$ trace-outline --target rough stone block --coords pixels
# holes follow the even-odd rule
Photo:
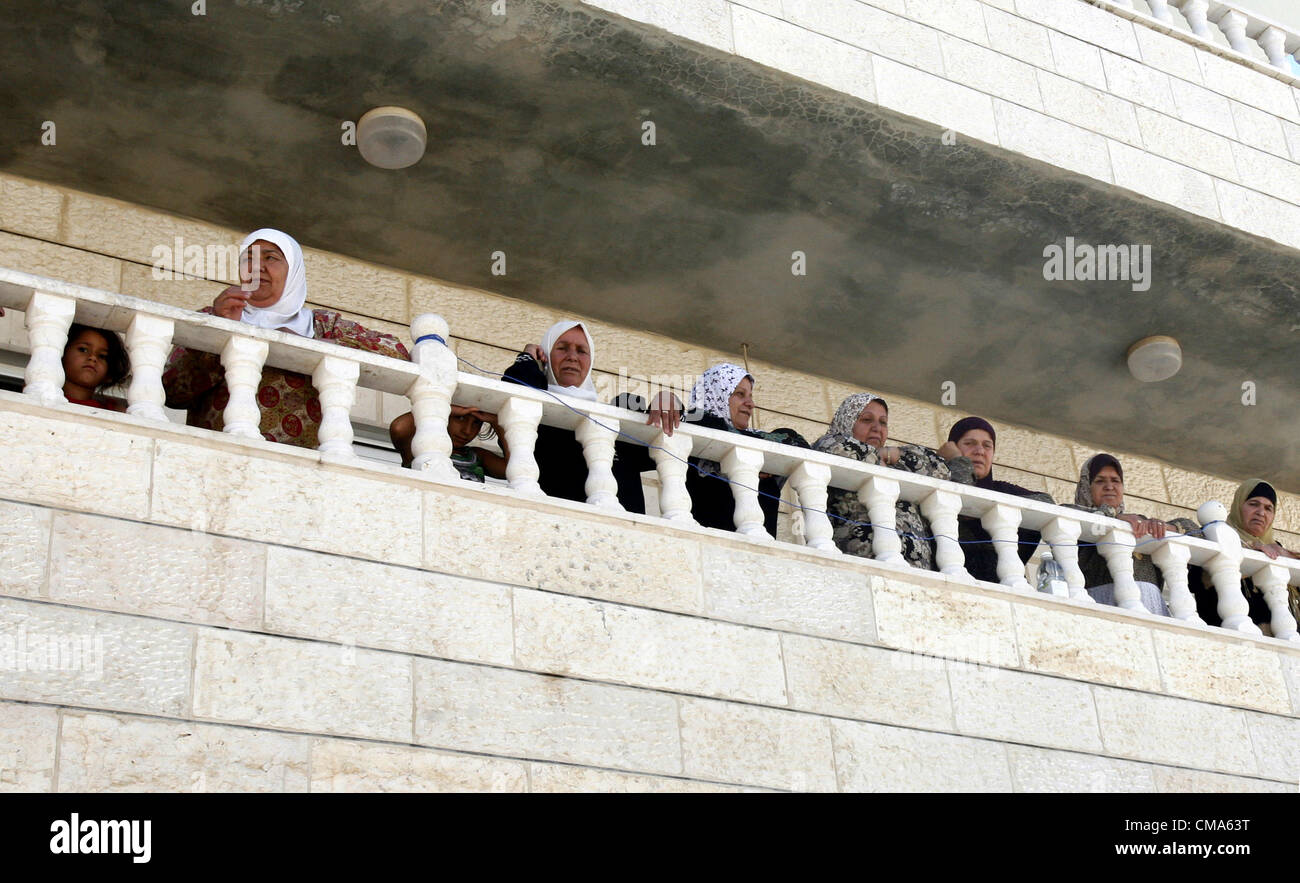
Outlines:
[[[498,368],[488,364],[480,367],[504,370],[527,343],[540,343],[547,328],[564,317],[559,313],[541,306],[475,289],[463,288],[436,280],[411,276],[408,281],[411,317],[430,311],[442,316],[448,323],[452,334],[457,337],[504,348],[510,352]],[[602,352],[596,340],[596,366],[600,368]]]
[[[1225,705],[1252,708],[1286,714],[1291,713],[1291,705],[1277,653],[1251,642],[1155,629],[1152,636],[1168,693]]]
[[[999,100],[994,100],[994,108],[1001,146],[1033,158],[1109,183],[1113,178],[1105,140],[1102,136],[1054,118]]]
[[[1125,142],[1140,148],[1142,143],[1133,104],[1126,100],[1067,78],[1041,70],[1037,75],[1046,112],[1052,116],[1070,123]]]
[[[951,129],[989,144],[998,144],[998,130],[995,122],[991,97],[980,92],[912,67],[878,56],[872,59],[879,105],[945,128]]]
[[[703,548],[704,613],[709,616],[751,624],[861,642],[874,641],[876,634],[871,597],[871,577],[857,568],[769,554],[760,554],[728,544],[705,542]]]
[[[1067,480],[1074,484],[1077,480],[1078,473],[1074,466],[1069,444],[1066,440],[1039,432],[999,424],[998,428],[997,453],[998,461],[1047,476],[1053,476]]]
[[[850,792],[1008,792],[1013,789],[1004,747],[999,743],[938,733],[838,720],[831,721],[835,750],[835,758],[840,790]]]
[[[960,733],[1002,740],[1099,753],[1103,748],[1090,689],[1087,685],[1061,679],[1000,669],[969,666],[952,662],[949,674],[957,729]]]
[[[1233,776],[1197,770],[1172,767],[1154,766],[1153,771],[1157,791],[1163,793],[1293,793],[1295,788],[1294,784],[1274,782],[1262,779]]]
[[[12,175],[1,175],[0,180],[0,224],[6,232],[57,241],[64,194],[58,188]]]
[[[188,443],[158,440],[153,476],[153,518],[157,521],[207,531],[409,565],[420,564],[421,534],[421,493],[405,485],[320,467],[306,456],[291,462],[252,452],[246,454]]]
[[[190,278],[154,279],[152,267],[123,261],[121,268],[120,293],[188,310],[198,310],[213,303],[218,295],[228,286],[229,282]]]
[[[884,56],[915,68],[941,75],[943,71],[937,31],[917,22],[853,0],[783,0],[782,5],[786,20],[819,33],[854,45],[880,56]],[[876,71],[879,80],[879,67]]]
[[[545,512],[521,502],[498,503],[429,492],[425,509],[426,529],[425,567],[488,580],[507,578],[511,584],[682,612],[699,612],[701,603],[699,542],[655,528],[627,526],[574,514]],[[503,560],[511,564],[503,575]]]
[[[1061,3],[1054,0],[1016,0],[1016,11],[1021,16],[1114,52],[1136,59],[1140,57],[1139,49],[1132,22],[1107,10],[1091,6],[1085,3]]]
[[[942,659],[785,633],[781,638],[791,707],[825,715],[932,729],[952,729],[953,721],[946,665]]]
[[[1043,107],[1035,70],[1031,65],[971,42],[944,34],[940,38],[946,77],[963,85],[1026,107],[1041,111]]]
[[[552,764],[532,763],[530,767],[531,791],[535,793],[730,793],[762,791],[767,789],[743,788],[688,779],[634,775],[583,767]]]
[[[1097,47],[1052,29],[1049,33],[1049,40],[1055,61],[1055,69],[1056,73],[1102,90],[1108,90],[1107,78],[1102,64],[1100,52]]]
[[[552,673],[652,688],[783,706],[787,703],[780,637],[775,632],[540,592],[515,590],[514,599],[516,663],[521,667]]]
[[[104,715],[64,712],[60,746],[59,791],[70,792],[305,792],[308,784],[308,738],[299,736],[235,727]]]
[[[1232,150],[1241,183],[1250,188],[1258,189],[1293,204],[1300,204],[1300,166],[1290,160],[1237,143],[1232,143]]]
[[[314,793],[375,792],[437,793],[492,792],[520,793],[526,791],[528,778],[525,764],[501,759],[445,753],[424,748],[369,743],[335,739],[314,739],[311,744],[310,790]]]
[[[1194,511],[1207,501],[1218,500],[1226,506],[1230,506],[1237,487],[1236,483],[1201,473],[1195,473],[1165,465],[1163,469],[1170,503]]]
[[[183,714],[189,695],[192,628],[158,621],[15,600],[0,600],[0,698],[175,716]]]
[[[1288,685],[1292,701],[1292,713],[1300,716],[1300,658],[1289,654],[1280,654],[1281,661],[1284,677]]]
[[[1071,609],[1055,609],[1026,603],[1013,605],[1018,639],[1025,669],[1081,680],[1154,691],[1161,691],[1161,678],[1148,627],[1100,616],[1094,616]]]
[[[1280,120],[1286,140],[1289,153],[1292,159],[1300,161],[1300,126],[1289,120]]]
[[[360,736],[398,741],[410,740],[412,711],[411,658],[344,646],[225,631],[201,630],[198,637],[194,673],[194,716],[211,720],[327,734]]]
[[[988,38],[983,11],[983,3],[978,0],[906,0],[906,13],[908,17],[942,31],[982,45],[988,45]]]
[[[509,665],[513,661],[511,591],[506,586],[304,551],[272,547],[268,551],[266,587],[266,629],[273,632],[403,652]]]
[[[1055,70],[1055,65],[1047,28],[1037,23],[987,5],[984,9],[984,16],[990,47],[997,51],[1020,59],[1045,70]]]
[[[1188,700],[1104,687],[1093,687],[1097,715],[1107,754],[1123,757],[1232,773],[1257,774],[1258,765],[1251,749],[1243,711]]]
[[[1221,133],[1231,138],[1234,132],[1233,115],[1230,108],[1232,102],[1210,90],[1172,76],[1169,81],[1179,117],[1184,122],[1215,133]]]
[[[829,721],[824,718],[780,710],[712,701],[685,698],[680,700],[682,755],[686,775],[732,783],[756,785],[787,790],[826,792],[837,790]]]
[[[1214,181],[1209,175],[1139,149],[1112,140],[1108,143],[1116,185],[1207,218],[1218,220],[1220,215]]]
[[[48,509],[0,501],[0,594],[33,598],[43,596],[52,516]]]
[[[872,588],[879,644],[919,653],[933,654],[969,662],[1012,667],[1020,664],[1010,602],[960,590],[908,584],[897,579],[874,577]]]
[[[1043,749],[1011,744],[1006,746],[1016,791],[1031,793],[1085,793],[1152,792],[1156,789],[1151,766],[1141,763],[1120,760],[1088,754]]]
[[[869,102],[875,102],[875,92],[870,53],[861,49],[757,12],[733,5],[732,18],[736,54],[753,60],[764,65]]]
[[[150,266],[158,259],[161,266],[180,270],[170,262],[155,257],[155,247],[166,247],[168,255],[174,255],[176,238],[180,237],[184,246],[199,245],[206,249],[209,245],[225,247],[238,244],[244,233],[195,220],[184,218],[145,208],[134,204],[73,191],[66,193],[66,207],[63,232],[65,241],[70,245]]]
[[[55,518],[50,554],[49,599],[68,604],[234,628],[255,629],[261,624],[264,553],[261,547],[252,543],[175,529],[84,515],[62,514]]]
[[[1136,108],[1139,126],[1147,150],[1164,157],[1224,179],[1238,180],[1231,143],[1228,139],[1161,113],[1140,106]]]
[[[1245,717],[1259,765],[1260,775],[1294,784],[1300,783],[1300,751],[1296,751],[1300,743],[1300,718],[1249,712]]]
[[[1268,238],[1294,248],[1300,248],[1300,207],[1254,190],[1221,180],[1215,180],[1215,188],[1224,222],[1256,235]]]
[[[339,310],[352,310],[362,314],[409,326],[410,317],[407,311],[406,278],[403,274],[350,258],[310,248],[304,248],[304,266],[310,285],[310,296],[313,303]]]
[[[581,0],[586,5],[613,13],[726,52],[733,51],[731,30],[730,5],[726,0],[684,0],[671,4],[658,3],[653,0]]]
[[[103,290],[116,291],[119,287],[121,262],[114,258],[0,231],[0,266]]]
[[[1196,55],[1202,72],[1202,82],[1219,93],[1287,120],[1300,123],[1300,114],[1290,86],[1270,76],[1210,52],[1198,51]]]
[[[1201,72],[1197,58],[1198,50],[1187,42],[1143,26],[1136,26],[1134,30],[1143,63],[1188,82],[1198,84],[1202,83]]]
[[[0,793],[37,792],[53,791],[58,730],[58,712],[55,708],[0,702]]]
[[[419,659],[415,660],[415,742],[472,751],[657,773],[682,773],[676,699],[653,692],[493,668]]]
[[[1104,51],[1101,55],[1108,91],[1135,104],[1176,118],[1178,112],[1168,75],[1132,59]]]

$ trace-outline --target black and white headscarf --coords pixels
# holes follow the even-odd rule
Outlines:
[[[734,364],[724,363],[708,368],[696,382],[691,392],[690,401],[691,410],[701,409],[710,414],[723,420],[729,428],[735,428],[732,422],[729,401],[732,394],[743,379],[748,378],[754,383],[753,377],[742,367]]]

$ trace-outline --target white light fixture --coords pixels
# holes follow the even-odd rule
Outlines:
[[[1145,382],[1156,382],[1165,380],[1175,375],[1180,370],[1182,362],[1181,348],[1177,340],[1168,336],[1158,335],[1144,338],[1133,344],[1128,350],[1127,361],[1130,372],[1137,380]]]
[[[424,154],[427,134],[425,125],[417,114],[404,108],[393,106],[373,108],[362,116],[357,125],[357,146],[363,158],[368,162],[380,168],[393,169],[405,168],[418,162]]]

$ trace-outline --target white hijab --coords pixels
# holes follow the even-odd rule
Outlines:
[[[582,321],[564,320],[550,327],[543,338],[542,347],[547,359],[546,372],[549,391],[591,401],[597,401],[598,395],[591,378],[592,369],[595,361],[594,347],[591,334]],[[579,386],[563,386],[558,383],[551,362],[551,351],[560,337],[575,327],[581,329],[586,338],[591,360],[591,364],[586,375]]]
[[[303,254],[299,244],[289,235],[281,231],[269,228],[261,228],[246,236],[240,246],[241,266],[245,252],[255,241],[262,240],[275,244],[285,256],[288,268],[283,291],[280,299],[269,307],[261,308],[245,305],[240,321],[260,327],[275,330],[286,330],[304,337],[314,337],[314,319],[312,310],[305,306],[307,291]]]

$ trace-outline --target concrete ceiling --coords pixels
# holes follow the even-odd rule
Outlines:
[[[306,244],[730,351],[747,341],[755,358],[937,403],[943,381],[956,381],[960,409],[1229,476],[1267,475],[1300,492],[1299,253],[1082,177],[965,138],[946,146],[931,126],[567,1],[510,0],[502,18],[483,0],[207,0],[207,16],[191,16],[189,2],[7,0],[0,14],[0,169],[243,229],[269,225],[292,231]],[[420,112],[432,134],[425,159],[399,173],[374,169],[340,142],[340,123],[384,103]],[[1045,282],[1043,248],[1068,236],[1085,243],[1148,243],[1154,248],[1154,282],[1145,294],[1122,282]],[[1185,349],[1182,373],[1158,385],[1134,382],[1123,365],[1127,346],[1149,333],[1174,335]],[[48,118],[59,126],[58,149],[42,148],[35,134]],[[489,254],[507,252],[508,276],[490,276]],[[657,124],[657,146],[641,144],[641,121]],[[790,274],[794,250],[807,253],[807,276]],[[1256,384],[1257,405],[1240,403],[1245,381]]]

